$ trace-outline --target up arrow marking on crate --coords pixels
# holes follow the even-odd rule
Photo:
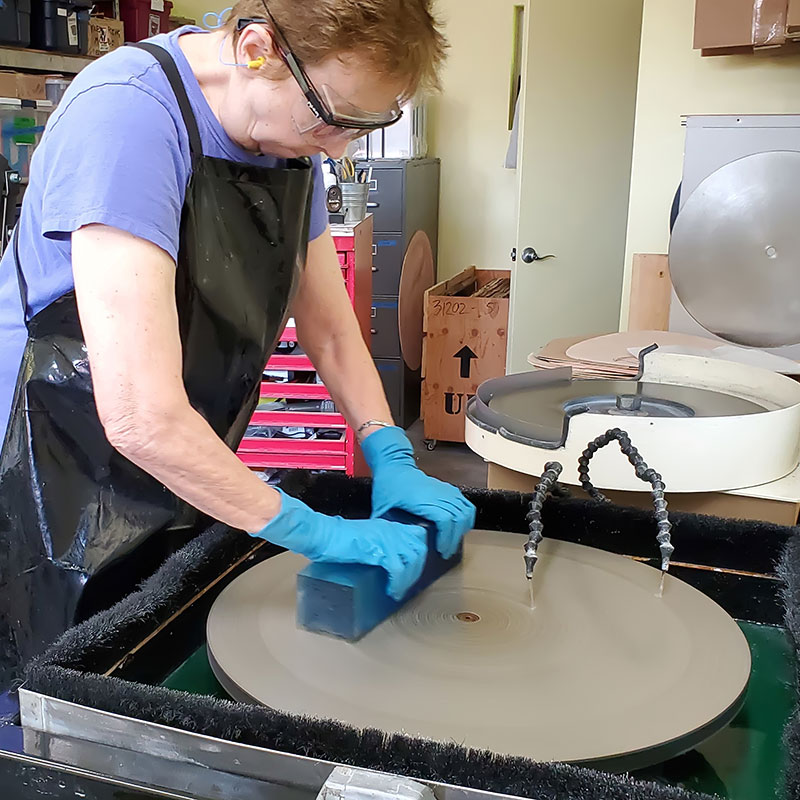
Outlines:
[[[460,359],[461,363],[460,368],[460,377],[467,379],[471,376],[471,360],[477,360],[478,357],[471,348],[465,345],[464,347],[455,354],[454,358]]]

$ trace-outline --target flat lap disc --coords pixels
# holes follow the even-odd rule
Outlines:
[[[544,539],[535,576],[536,604],[532,611],[522,558],[522,536],[476,530],[468,536],[463,563],[355,645],[297,629],[295,622],[296,573],[308,562],[288,552],[258,565],[227,586],[213,606],[207,626],[209,657],[221,684],[237,699],[257,702],[288,713],[335,719],[360,727],[374,727],[544,761],[586,762],[614,769],[631,769],[668,758],[693,747],[728,723],[739,709],[750,676],[750,652],[737,623],[706,596],[675,578],[667,577],[663,597],[657,597],[661,573],[635,561],[587,547]]]
[[[796,223],[800,212],[800,153],[789,151],[759,153],[728,163],[705,179],[686,200],[676,220],[670,243],[669,261],[671,277],[676,293],[689,314],[708,331],[737,344],[754,347],[775,347],[800,343],[800,303],[797,298],[800,287],[800,226]]]

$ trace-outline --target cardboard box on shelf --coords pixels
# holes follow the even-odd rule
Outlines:
[[[0,97],[15,98],[17,97],[17,81],[16,79],[17,73],[12,72],[0,71]]]
[[[124,44],[124,23],[120,20],[101,17],[91,17],[89,23],[89,41],[88,56],[101,56],[116,49]]]
[[[24,100],[46,100],[46,93],[45,76],[41,75],[7,71],[0,71],[0,97],[14,98]]]
[[[46,81],[44,75],[40,75],[21,73],[17,73],[17,85],[18,91],[17,98],[25,100],[46,100]]]

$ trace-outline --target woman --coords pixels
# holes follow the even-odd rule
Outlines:
[[[407,436],[395,425],[346,294],[323,206],[319,153],[341,157],[349,140],[399,119],[399,102],[435,82],[446,45],[425,0],[240,0],[224,28],[211,34],[189,27],[110,54],[81,72],[61,101],[34,156],[20,223],[0,267],[0,419],[8,421],[0,465],[0,678],[6,678],[74,620],[128,588],[123,580],[106,581],[102,599],[87,603],[82,593],[89,577],[111,573],[127,555],[147,552],[153,541],[185,540],[201,523],[201,514],[318,560],[379,565],[387,571],[389,591],[399,599],[419,576],[427,550],[423,528],[380,519],[395,508],[435,522],[438,551],[449,557],[474,521],[474,510],[457,490],[418,471]],[[373,474],[372,519],[356,521],[325,517],[251,474],[234,455],[257,399],[262,367],[290,313],[296,320],[299,340],[357,434]]]

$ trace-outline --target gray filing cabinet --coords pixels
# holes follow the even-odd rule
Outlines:
[[[373,295],[371,329],[372,354],[384,385],[392,412],[397,424],[407,428],[419,417],[421,377],[420,370],[409,370],[402,357],[398,327],[398,293],[405,255],[409,243],[418,230],[425,232],[429,238],[435,259],[438,248],[438,220],[440,165],[439,159],[377,159],[358,163],[360,167],[373,167],[373,181],[369,198],[369,209],[373,216]]]

